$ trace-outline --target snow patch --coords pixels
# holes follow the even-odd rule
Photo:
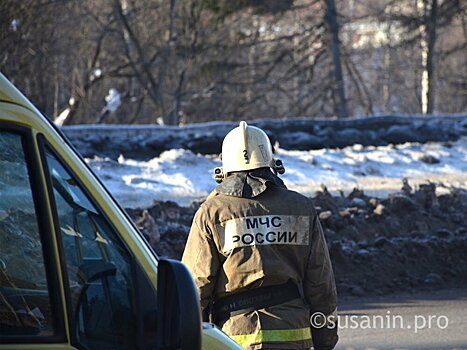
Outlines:
[[[111,113],[115,112],[119,107],[121,104],[121,96],[117,89],[113,88],[111,88],[108,93],[109,94],[105,96],[105,101],[107,102],[106,109],[108,111]]]
[[[396,146],[372,146],[364,147],[360,145],[349,146],[342,149],[325,149],[302,151],[278,149],[275,157],[282,159],[287,170],[281,177],[289,188],[310,196],[324,184],[332,192],[349,192],[355,187],[361,188],[368,194],[383,197],[393,192],[399,191],[402,185],[401,178],[407,178],[413,187],[429,181],[444,183],[445,188],[454,187],[467,188],[467,137],[452,143],[407,143]],[[138,161],[121,157],[117,161],[106,158],[94,158],[86,160],[125,208],[141,208],[150,206],[154,200],[173,201],[184,206],[189,205],[192,201],[204,199],[216,186],[213,176],[213,168],[222,165],[218,157],[200,155],[184,149],[175,149],[163,152],[159,156],[148,161]],[[430,155],[438,159],[440,163],[428,164],[419,159],[425,155]],[[439,191],[443,192],[443,186],[439,186]]]

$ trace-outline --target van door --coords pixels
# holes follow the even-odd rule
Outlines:
[[[30,130],[23,127],[8,125],[0,125],[0,349],[13,347],[13,344],[21,344],[25,348],[31,349],[49,344],[51,348],[67,348],[62,344],[66,342],[62,301],[52,238],[50,234],[50,222],[45,199],[43,193]]]
[[[57,233],[65,279],[64,283],[68,302],[71,344],[80,349],[118,350],[151,349],[155,347],[156,317],[157,300],[156,293],[144,272],[116,230],[93,199],[92,195],[86,191],[79,178],[74,175],[57,152],[43,142],[43,159]]]

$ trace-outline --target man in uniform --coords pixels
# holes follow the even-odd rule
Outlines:
[[[277,174],[285,172],[282,162],[274,159],[272,147],[268,137],[263,131],[242,121],[239,126],[228,133],[222,144],[222,168],[215,168],[216,179],[220,184],[198,210],[194,218],[182,260],[191,271],[199,292],[204,321],[212,321],[245,349],[311,349],[332,349],[337,342],[336,289],[330,258],[322,229],[315,210],[310,199],[296,192],[288,190]]]

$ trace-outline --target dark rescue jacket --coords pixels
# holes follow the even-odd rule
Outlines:
[[[311,200],[296,192],[288,190],[282,181],[268,169],[258,169],[248,172],[233,173],[218,186],[198,210],[194,218],[182,260],[191,271],[200,295],[202,311],[206,315],[210,313],[216,301],[235,294],[271,286],[281,286],[293,282],[298,288],[300,295],[294,299],[279,304],[232,313],[230,318],[221,321],[218,325],[226,333],[246,349],[276,348],[281,349],[308,349],[314,344],[315,349],[332,349],[337,341],[337,327],[328,330],[328,325],[320,329],[310,326],[310,316],[317,311],[327,316],[334,314],[337,306],[336,288],[329,254],[321,226]]]

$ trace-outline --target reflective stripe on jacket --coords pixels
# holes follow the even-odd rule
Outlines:
[[[311,339],[311,332],[310,327],[306,327],[301,329],[269,330],[259,330],[257,333],[244,335],[234,335],[230,337],[240,345],[245,348],[253,344],[270,343],[283,344],[287,342],[297,342],[306,341]]]
[[[198,210],[194,218],[182,260],[191,271],[199,291],[203,313],[207,314],[213,301],[229,294],[264,286],[280,285],[292,280],[303,291],[303,298],[233,316],[218,326],[242,346],[247,349],[275,348],[280,349],[306,349],[313,345],[311,339],[313,334],[315,348],[331,349],[337,341],[337,330],[325,331],[310,328],[310,314],[318,311],[329,316],[336,308],[336,291],[332,267],[322,229],[310,199],[298,193],[288,190],[279,178],[264,168],[248,172],[236,173],[228,177],[215,191]]]

